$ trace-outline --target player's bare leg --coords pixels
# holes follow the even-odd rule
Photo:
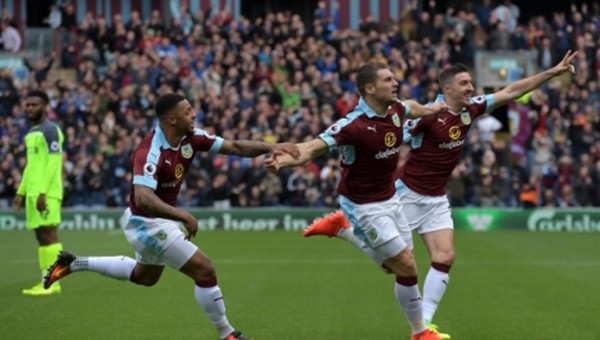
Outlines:
[[[199,248],[190,259],[183,266],[180,271],[193,279],[195,283],[195,298],[197,303],[204,311],[217,330],[220,334],[221,339],[228,340],[236,340],[234,339],[246,340],[250,339],[234,329],[229,322],[225,314],[226,310],[222,293],[220,288],[217,283],[216,271],[211,261]]]
[[[129,280],[137,284],[150,287],[156,284],[159,280],[164,270],[165,266],[159,265],[150,265],[146,264],[136,263],[135,267],[129,276]]]

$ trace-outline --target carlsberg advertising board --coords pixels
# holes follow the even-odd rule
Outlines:
[[[600,209],[483,209],[470,208],[466,209],[452,209],[455,230],[484,231],[511,229],[528,230],[534,232],[600,232]],[[325,209],[291,209],[251,209],[205,210],[197,209],[189,211],[198,218],[198,226],[201,231],[217,230],[236,231],[268,231],[281,230],[298,232],[303,230],[316,218],[324,216],[332,210]],[[60,227],[63,230],[116,230],[122,227],[123,210],[117,209],[111,210],[64,210]],[[6,212],[0,212],[0,231],[25,230],[24,213]]]

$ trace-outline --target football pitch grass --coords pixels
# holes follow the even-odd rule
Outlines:
[[[317,237],[305,239],[293,232],[235,232],[213,231],[199,233],[194,240],[213,260],[224,295],[229,319],[235,327],[258,340],[285,339],[333,340],[338,339],[409,339],[409,329],[393,295],[393,277],[384,274],[359,251],[344,241]],[[600,339],[600,234],[548,233],[532,233],[524,231],[497,231],[484,233],[456,232],[457,257],[449,287],[435,319],[440,328],[459,340],[476,340]],[[109,279],[94,273],[77,273],[62,280],[63,294],[41,297],[22,296],[21,290],[34,284],[37,277],[37,251],[33,233],[29,231],[0,231],[0,339],[218,339],[218,335],[194,301],[192,281],[171,269],[166,269],[159,284],[149,288]],[[120,231],[61,231],[60,236],[66,248],[80,255],[133,255]],[[419,238],[415,240],[420,285],[425,276],[429,261]]]

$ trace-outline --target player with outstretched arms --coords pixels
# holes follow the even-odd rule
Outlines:
[[[387,66],[381,63],[369,62],[359,69],[356,77],[357,87],[361,97],[357,107],[344,118],[340,119],[316,138],[308,142],[298,144],[301,154],[297,160],[287,155],[273,156],[264,163],[268,171],[276,171],[282,167],[292,167],[301,165],[322,154],[340,148],[342,156],[341,162],[342,176],[337,189],[341,197],[342,212],[355,224],[354,233],[363,245],[360,249],[370,257],[382,261],[396,276],[394,294],[411,327],[411,339],[416,340],[436,340],[440,337],[425,326],[422,313],[422,301],[417,282],[417,272],[412,251],[412,239],[410,230],[401,211],[398,197],[395,193],[394,179],[403,133],[402,123],[406,117],[411,118],[437,114],[447,107],[442,103],[436,103],[429,107],[422,106],[413,101],[397,102],[398,84]]]
[[[436,116],[415,120],[405,125],[405,139],[410,141],[411,149],[404,165],[399,169],[396,188],[400,203],[411,229],[419,232],[431,258],[431,265],[425,280],[423,290],[423,310],[425,322],[433,328],[438,328],[431,323],[449,282],[449,271],[455,260],[453,221],[451,217],[451,209],[446,193],[446,185],[464,147],[467,135],[474,119],[512,101],[537,88],[550,79],[568,72],[575,72],[571,62],[577,53],[569,51],[558,65],[548,70],[518,81],[495,93],[473,97],[474,88],[471,76],[467,67],[460,64],[454,65],[442,71],[439,76],[439,81],[443,94],[437,100],[446,103],[449,108]],[[305,236],[319,235],[334,236],[347,240],[362,249],[364,242],[349,230],[359,228],[355,221],[346,219],[344,215],[338,211],[317,220],[304,231]],[[443,333],[442,338],[449,339],[449,335]],[[380,265],[388,265],[380,261],[375,261]]]
[[[230,141],[209,134],[204,130],[193,128],[196,114],[188,101],[180,94],[164,94],[156,100],[155,109],[159,122],[158,127],[141,141],[133,155],[133,178],[131,200],[125,215],[126,224],[124,230],[126,238],[135,251],[136,260],[126,256],[82,257],[63,251],[54,264],[45,280],[45,288],[51,287],[53,283],[71,273],[82,271],[92,271],[114,279],[127,280],[139,285],[152,286],[158,282],[166,264],[190,277],[195,282],[194,293],[195,301],[204,311],[217,330],[221,339],[230,340],[240,339],[244,340],[251,339],[243,335],[230,324],[225,314],[225,305],[214,267],[211,261],[190,239],[195,236],[198,226],[197,219],[187,211],[176,207],[177,198],[185,176],[197,152],[205,151],[214,154],[228,154],[246,157],[254,157],[267,153],[278,155],[285,152],[293,158],[299,155],[298,149],[291,143],[271,144],[255,141]],[[187,231],[187,235],[180,230],[181,222]]]

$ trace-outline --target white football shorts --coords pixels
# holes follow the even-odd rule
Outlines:
[[[428,196],[417,193],[408,188],[399,178],[396,182],[397,195],[408,223],[411,230],[415,230],[420,234],[422,234],[444,229],[454,229],[454,225],[451,216],[451,207],[447,195],[439,196]]]
[[[136,215],[132,215],[129,208],[125,210],[124,218],[125,224],[124,233],[128,242],[134,249],[136,253],[136,259],[139,263],[151,265],[167,265],[178,270],[191,258],[198,249],[196,245],[186,240],[184,234],[180,228],[180,223],[176,221],[160,218],[149,218]]]
[[[357,204],[342,196],[340,200],[342,211],[354,227],[353,230],[354,234],[377,253],[381,258],[385,260],[397,255],[407,247],[413,249],[413,244],[411,232],[401,208],[398,197],[395,195],[388,200],[364,204]]]

